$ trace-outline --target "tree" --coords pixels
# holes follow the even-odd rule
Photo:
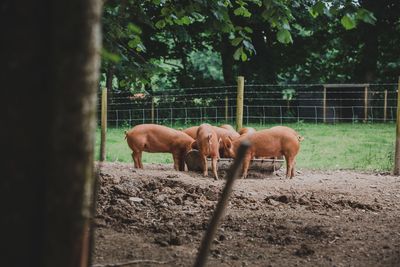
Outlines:
[[[1,49],[3,62],[1,69],[3,84],[7,90],[2,90],[3,94],[5,115],[3,122],[5,126],[2,132],[2,149],[6,157],[2,162],[3,176],[0,187],[3,205],[2,214],[3,230],[2,264],[6,266],[87,266],[89,249],[88,232],[90,209],[92,202],[94,177],[93,144],[94,146],[96,93],[98,83],[100,43],[100,1],[84,0],[53,1],[50,6],[49,1],[17,1],[7,0],[2,3],[0,18],[3,33],[7,38]]]
[[[115,75],[118,79],[120,87],[137,90],[162,88],[167,86],[178,87],[186,87],[206,85],[211,82],[204,77],[210,76],[209,70],[198,65],[199,61],[191,61],[192,53],[220,54],[223,79],[226,84],[235,84],[235,76],[244,74],[249,82],[262,82],[273,83],[281,81],[314,80],[318,82],[336,77],[340,80],[348,79],[352,64],[341,61],[338,65],[338,57],[349,58],[335,50],[341,44],[346,35],[359,31],[366,23],[373,24],[376,19],[367,8],[356,1],[271,0],[205,1],[201,2],[164,0],[149,0],[145,1],[127,0],[122,2],[112,1],[106,2],[105,14],[103,20],[105,31],[104,43],[106,50],[112,52],[105,57],[103,68],[107,69],[109,59],[118,58],[111,65],[116,67]],[[345,53],[353,53],[347,48],[344,44],[340,46]],[[204,74],[194,71],[202,68]],[[334,36],[338,31],[342,37]],[[218,85],[219,78],[214,83]]]

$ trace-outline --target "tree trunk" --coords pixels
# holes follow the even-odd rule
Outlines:
[[[94,179],[93,166],[93,147],[94,143],[96,95],[98,80],[100,44],[100,1],[91,0],[27,1],[4,0],[0,6],[0,20],[3,36],[7,36],[7,42],[2,42],[1,57],[3,61],[1,65],[2,81],[5,116],[3,122],[5,126],[1,134],[2,152],[7,156],[2,162],[2,178],[0,184],[0,193],[3,199],[2,218],[4,234],[1,241],[8,246],[2,248],[2,266],[88,266],[88,230]]]
[[[263,25],[254,25],[253,30],[252,36],[253,44],[256,50],[256,54],[253,57],[251,61],[246,62],[245,66],[248,66],[244,68],[248,71],[251,70],[251,72],[246,74],[247,78],[259,83],[276,83],[276,78],[275,67],[272,55],[272,46],[263,38],[266,38],[266,34],[267,28]],[[268,38],[269,40],[272,38]]]
[[[234,52],[234,48],[230,43],[230,41],[227,35],[223,35],[222,39],[222,43],[220,49],[221,58],[222,62],[222,66],[224,81],[226,85],[231,85],[236,83],[236,78],[235,80],[233,70],[234,60],[233,56]]]
[[[107,69],[106,76],[106,83],[107,93],[108,103],[112,103],[113,93],[113,79],[115,70],[115,66],[114,65],[110,63]]]
[[[361,38],[364,45],[362,49],[360,54],[361,58],[358,68],[356,70],[356,77],[359,82],[371,82],[375,81],[376,77],[378,56],[379,56],[379,50],[378,41],[379,31],[378,27],[381,22],[384,5],[378,1],[370,0],[361,0],[361,6],[373,12],[377,19],[376,25],[367,24],[365,23],[361,24],[360,28],[361,34]]]

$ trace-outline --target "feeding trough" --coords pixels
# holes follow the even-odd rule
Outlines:
[[[277,170],[279,170],[284,162],[284,159],[276,159],[259,158],[255,159],[252,159],[249,168],[249,172],[256,171],[256,172],[271,173]],[[185,161],[189,171],[197,171],[195,172],[201,171],[201,160],[200,155],[198,150],[193,149],[186,154]],[[218,161],[218,170],[225,171],[228,169],[234,160],[235,159],[229,158],[220,158]],[[208,167],[211,168],[211,160],[212,159],[208,158]]]

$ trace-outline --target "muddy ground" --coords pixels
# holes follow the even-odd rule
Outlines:
[[[237,180],[227,211],[221,222],[211,249],[208,266],[400,266],[400,179],[383,173],[362,173],[350,171],[311,171],[303,170],[292,180],[284,180],[283,167],[274,174],[255,174],[244,180]],[[105,163],[100,170],[100,185],[98,197],[93,261],[95,266],[139,260],[131,266],[192,266],[200,243],[225,180],[215,181],[192,172],[177,172],[172,170],[172,165],[151,164],[145,166],[144,170],[133,170],[133,164]]]

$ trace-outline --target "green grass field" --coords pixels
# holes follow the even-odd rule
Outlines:
[[[394,154],[395,132],[395,124],[350,124],[338,124],[334,125],[320,124],[294,123],[292,124],[284,124],[296,130],[306,139],[302,142],[300,151],[297,157],[297,167],[308,169],[345,169],[366,170],[387,171],[392,169]],[[107,161],[133,162],[131,156],[131,152],[124,138],[124,132],[128,128],[109,128],[107,131],[107,141],[106,145],[107,157]],[[143,153],[143,163],[172,163],[172,158],[171,154],[163,153]],[[98,129],[96,133],[96,158],[98,159],[100,139],[100,130]],[[268,128],[276,125],[259,126],[261,125],[250,124],[245,126],[249,126],[259,129]]]

